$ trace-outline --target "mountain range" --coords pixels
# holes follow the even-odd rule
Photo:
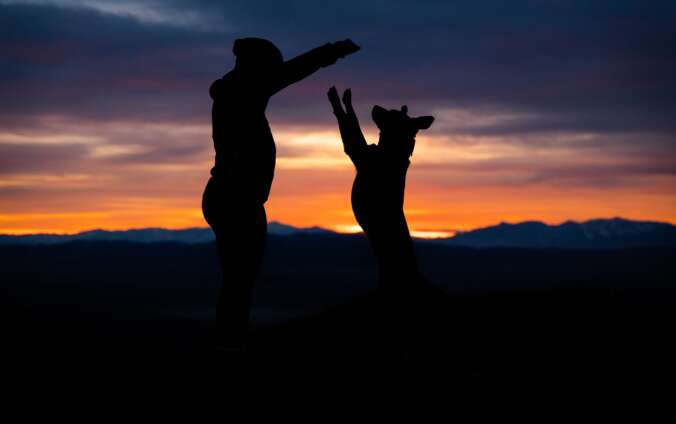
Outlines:
[[[212,230],[207,227],[196,227],[192,228],[174,230],[159,228],[148,228],[113,231],[98,229],[72,234],[38,234],[16,235],[0,234],[0,245],[22,245],[57,244],[75,241],[128,241],[142,243],[175,242],[194,244],[210,242],[215,239]],[[268,233],[273,235],[284,236],[303,234],[331,234],[331,231],[318,227],[299,228],[273,221],[268,224]]]
[[[620,218],[596,219],[583,222],[568,221],[558,225],[550,225],[536,221],[530,221],[512,224],[503,222],[497,225],[458,233],[450,238],[427,239],[423,242],[462,247],[486,248],[505,247],[540,248],[621,248],[671,246],[676,246],[676,226],[666,223],[628,220]],[[127,241],[143,243],[174,242],[193,244],[209,242],[213,240],[213,234],[210,228],[192,228],[177,230],[171,230],[159,228],[147,228],[119,231],[93,230],[70,235],[48,234],[13,235],[0,235],[0,245],[18,245],[58,244],[73,241]],[[316,235],[349,236],[336,233],[320,227],[299,228],[273,221],[268,226],[269,234],[279,236]]]
[[[620,218],[598,219],[581,222],[568,221],[558,225],[548,225],[541,222],[531,221],[514,224],[504,223],[457,234],[453,237],[439,241],[450,245],[482,248],[493,247],[554,248],[621,248],[671,246],[676,245],[676,226],[666,223],[642,221],[633,221]]]

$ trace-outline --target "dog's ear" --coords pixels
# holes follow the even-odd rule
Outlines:
[[[423,116],[421,117],[413,118],[413,122],[415,127],[419,130],[424,130],[430,128],[434,120],[434,117],[430,116]]]
[[[387,119],[388,111],[382,107],[375,104],[372,109],[372,118],[375,123],[380,130],[383,130],[387,123]]]

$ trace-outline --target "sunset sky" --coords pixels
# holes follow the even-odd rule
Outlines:
[[[97,228],[184,227],[206,226],[200,209],[201,197],[214,157],[211,135],[209,84],[233,67],[232,42],[238,37],[253,36],[273,39],[287,59],[323,43],[351,37],[363,50],[273,97],[267,113],[278,147],[276,176],[267,210],[269,219],[297,226],[317,225],[341,231],[356,230],[349,199],[354,170],[343,150],[325,93],[330,86],[352,87],[355,106],[371,143],[379,136],[369,116],[373,103],[392,109],[407,104],[412,115],[435,115],[433,128],[420,133],[408,176],[406,210],[410,226],[420,235],[444,234],[508,221],[539,220],[550,223],[613,216],[676,223],[676,5],[675,1],[573,0],[485,1],[158,1],[0,0],[0,233],[73,232]]]

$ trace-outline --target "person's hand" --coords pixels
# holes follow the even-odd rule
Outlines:
[[[342,58],[346,56],[354,53],[360,50],[360,46],[356,45],[351,39],[347,39],[333,43],[337,57]]]

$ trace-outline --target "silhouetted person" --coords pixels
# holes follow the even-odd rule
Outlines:
[[[328,43],[285,62],[279,50],[272,42],[257,38],[243,38],[235,41],[233,50],[236,60],[235,68],[210,86],[210,95],[213,100],[212,116],[214,145],[216,152],[215,164],[204,192],[202,205],[205,218],[215,233],[223,277],[223,286],[219,295],[217,310],[217,323],[223,347],[242,348],[246,340],[251,303],[252,290],[260,269],[267,232],[267,224],[264,204],[268,198],[274,173],[276,151],[274,141],[265,113],[270,97],[290,85],[310,75],[319,69],[333,64],[340,58],[358,51],[359,47],[350,40]]]
[[[380,131],[380,137],[377,145],[369,145],[364,137],[352,105],[350,89],[344,91],[343,98],[344,110],[340,100],[336,88],[332,87],[327,93],[337,119],[345,151],[356,167],[356,176],[353,184],[351,199],[353,212],[371,245],[378,262],[381,287],[387,288],[419,281],[420,277],[412,242],[403,209],[406,174],[414,148],[416,134],[420,130],[429,128],[435,119],[430,116],[412,118],[407,115],[407,106],[402,106],[401,110],[387,110],[377,105],[372,108],[372,117]]]

